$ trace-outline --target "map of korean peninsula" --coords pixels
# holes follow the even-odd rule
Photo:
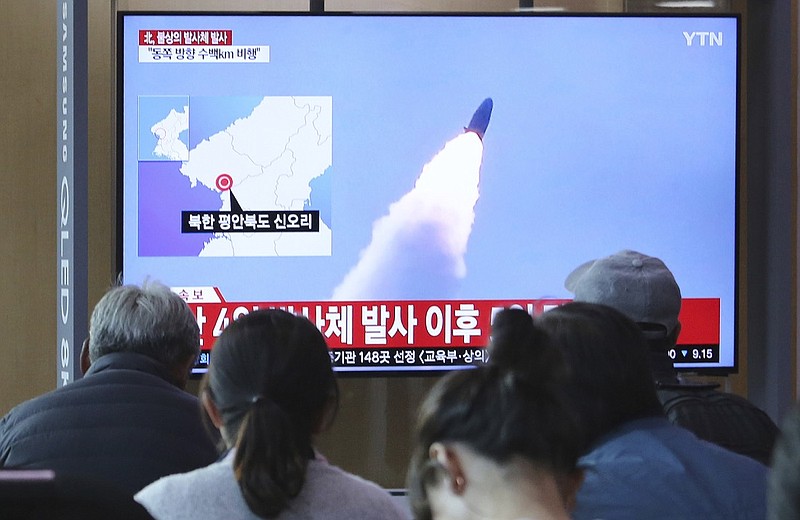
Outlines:
[[[187,146],[184,142],[180,140],[180,134],[186,132],[189,128],[189,106],[184,106],[182,111],[179,112],[172,108],[166,118],[158,122],[151,127],[151,131],[157,140],[157,144],[153,152],[153,156],[164,157],[169,160],[184,161],[188,161],[189,157],[189,151]]]
[[[172,97],[174,107],[167,110],[162,98],[150,97],[145,105],[140,98],[139,209],[139,255],[147,256],[331,256],[329,169],[332,161],[332,98],[323,96],[213,97],[185,97]],[[293,229],[300,232],[285,232],[287,221],[305,223],[312,212],[316,221],[313,229]],[[192,233],[181,232],[182,213],[194,229]],[[143,150],[143,142],[156,143]],[[176,100],[188,100],[185,107]]]

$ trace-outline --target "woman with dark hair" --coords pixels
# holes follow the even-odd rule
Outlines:
[[[584,425],[586,449],[579,462],[585,473],[585,480],[578,493],[573,518],[577,520],[604,518],[620,520],[658,519],[753,520],[765,518],[766,468],[755,460],[699,439],[692,432],[668,422],[658,400],[649,362],[649,351],[639,327],[619,311],[600,304],[573,302],[545,312],[535,320],[562,352],[567,365],[568,377],[565,388]]]
[[[326,343],[320,331],[306,318],[275,309],[256,311],[240,318],[225,329],[214,346],[209,370],[203,382],[202,400],[211,420],[220,431],[229,452],[219,461],[202,469],[161,479],[139,492],[136,497],[155,518],[169,520],[208,518],[241,519],[269,518],[290,519],[398,519],[406,518],[387,493],[376,485],[328,464],[313,448],[313,437],[328,428],[334,419],[338,405],[338,389]]]
[[[572,501],[583,477],[575,465],[579,454],[580,437],[576,424],[552,382],[561,372],[558,357],[533,327],[530,316],[520,321],[516,311],[503,311],[497,316],[500,321],[508,319],[517,325],[507,336],[495,329],[493,341],[534,342],[517,349],[512,358],[526,369],[519,371],[499,366],[487,366],[451,373],[436,384],[420,408],[415,449],[409,469],[408,484],[412,509],[417,519],[568,519]],[[524,330],[516,329],[521,324]]]
[[[664,417],[663,409],[658,398],[649,363],[649,350],[639,327],[620,312],[604,305],[581,303],[571,303],[546,312],[536,319],[538,326],[546,330],[556,342],[569,368],[570,377],[566,392],[581,418],[587,445],[591,444],[603,435],[631,420],[649,417]]]

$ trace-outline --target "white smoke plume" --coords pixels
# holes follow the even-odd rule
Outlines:
[[[334,291],[332,300],[446,299],[454,294],[459,282],[467,274],[464,258],[475,215],[474,208],[479,196],[479,177],[483,151],[482,139],[474,132],[465,132],[452,140],[424,167],[413,188],[390,206],[388,214],[373,223],[371,243],[361,251],[359,260]]]

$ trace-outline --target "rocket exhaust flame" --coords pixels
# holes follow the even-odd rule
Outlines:
[[[388,214],[374,221],[371,242],[361,251],[359,260],[334,291],[332,298],[336,300],[419,299],[449,298],[455,295],[459,281],[467,274],[464,258],[475,215],[474,208],[479,196],[479,183],[483,149],[482,139],[492,109],[490,97],[481,105],[472,120],[478,120],[477,128],[472,128],[472,121],[464,133],[454,138],[424,167],[413,188],[390,206]]]

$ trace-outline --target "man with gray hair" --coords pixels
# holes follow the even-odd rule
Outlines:
[[[777,426],[767,414],[745,399],[734,394],[717,391],[718,384],[697,383],[680,379],[667,352],[675,347],[681,330],[679,317],[682,301],[681,291],[672,273],[661,259],[630,250],[624,250],[612,255],[584,263],[569,274],[565,282],[566,288],[574,294],[574,301],[603,304],[615,308],[637,323],[647,342],[650,351],[652,372],[665,413],[671,421],[692,431],[699,437],[769,465],[772,448],[778,432]]]
[[[58,474],[73,475],[106,481],[132,494],[162,476],[192,470],[209,464],[217,458],[217,450],[203,423],[197,398],[184,391],[190,371],[199,353],[199,330],[193,313],[180,297],[161,284],[151,283],[141,286],[117,286],[108,291],[95,307],[90,320],[89,338],[84,342],[81,357],[82,379],[21,404],[9,412],[0,422],[0,466],[5,468],[52,469]]]

